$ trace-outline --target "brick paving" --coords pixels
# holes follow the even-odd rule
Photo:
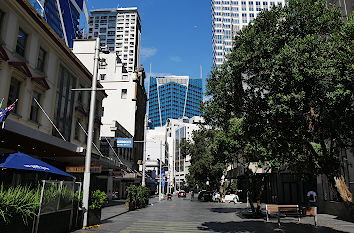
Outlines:
[[[285,232],[288,233],[327,233],[354,232],[354,223],[345,221],[338,219],[334,216],[323,214],[318,215],[318,227],[314,226],[313,217],[302,218],[299,224],[296,219],[283,219],[279,228],[275,218],[270,223],[266,223],[264,219],[247,219],[242,217],[242,213],[248,211],[246,204],[238,204],[218,203],[191,201],[187,198],[182,200],[174,197],[172,201],[163,200],[161,203],[155,198],[150,200],[151,205],[146,208],[134,211],[126,212],[124,203],[103,208],[102,221],[100,227],[88,230],[79,230],[74,233],[96,232],[99,233],[134,233],[141,232],[150,233],[173,232],[182,232],[186,233],[191,232],[228,232],[251,233]]]

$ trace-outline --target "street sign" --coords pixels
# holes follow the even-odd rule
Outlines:
[[[115,138],[116,142],[115,140],[115,146],[118,148],[133,148],[133,138]]]
[[[165,176],[165,171],[161,171],[161,175],[164,176]]]

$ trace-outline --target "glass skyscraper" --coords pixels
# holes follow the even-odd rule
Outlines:
[[[164,125],[168,118],[178,119],[184,117],[184,116],[190,118],[194,116],[198,116],[201,114],[199,106],[202,100],[202,78],[191,78],[187,76],[167,76],[165,77],[150,77],[149,98],[149,103],[148,116],[151,121],[151,127],[153,128]]]
[[[78,27],[79,25],[79,20],[83,7],[84,0],[28,0],[34,7],[37,11],[46,21],[59,36],[64,40],[68,47],[72,48],[73,44],[73,39],[77,38],[79,31]]]

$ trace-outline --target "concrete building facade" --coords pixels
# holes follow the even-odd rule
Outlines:
[[[351,14],[353,12],[354,8],[354,1],[350,0],[327,0],[327,7],[331,7],[334,6],[339,8],[342,12],[343,16],[347,16]]]
[[[117,54],[123,66],[129,73],[137,70],[140,66],[141,29],[141,20],[136,6],[131,8],[100,9],[90,11],[91,15],[89,21],[88,38],[90,39],[100,37],[101,41],[101,45],[107,46],[109,50]]]
[[[133,162],[128,164],[132,165],[131,169],[138,169],[137,161],[142,160],[143,154],[143,143],[139,142],[144,140],[144,118],[146,110],[146,106],[147,98],[144,86],[145,72],[143,68],[139,68],[136,72],[132,72],[128,73],[121,62],[119,56],[114,51],[107,54],[100,54],[100,60],[98,74],[100,83],[106,90],[108,97],[103,100],[102,107],[102,114],[101,141],[105,142],[105,137],[111,138],[116,136],[116,121],[134,138],[135,143],[129,159]],[[94,39],[83,40],[74,40],[73,52],[92,73],[93,62],[95,43]]]
[[[68,170],[69,167],[84,167],[88,121],[89,101],[90,97],[89,92],[75,92],[70,89],[82,87],[91,87],[92,75],[70,50],[62,40],[38,14],[26,0],[3,0],[0,6],[0,38],[2,42],[0,46],[0,100],[3,99],[3,108],[18,100],[15,108],[7,118],[4,129],[0,129],[0,153],[16,152],[20,151],[34,157],[45,161],[63,170]],[[114,167],[114,159],[104,156],[93,147],[92,156],[92,164],[99,166],[103,173]],[[103,91],[97,93],[96,98],[98,111],[95,120],[94,127],[95,131],[93,141],[95,145],[99,145],[99,136],[101,117],[101,108],[102,100],[107,96]],[[101,188],[99,179],[93,173],[92,186]],[[79,182],[83,177],[83,173],[73,173]]]
[[[254,19],[258,16],[261,11],[267,11],[276,6],[284,6],[287,0],[253,0],[249,1],[227,0],[211,0],[212,16],[212,39],[213,61],[213,65],[220,66],[225,60],[226,55],[230,53],[233,46],[233,39],[237,32],[250,23],[253,23]]]
[[[166,148],[165,152],[168,159],[168,165],[169,181],[168,183],[170,191],[179,191],[185,182],[186,185],[186,176],[189,170],[191,157],[188,155],[184,157],[181,153],[180,146],[180,142],[184,139],[191,142],[193,141],[193,131],[196,131],[200,129],[200,124],[204,124],[204,119],[198,115],[194,117],[190,118],[185,117],[177,120],[175,119],[168,119],[166,125],[166,138],[165,140],[166,144]]]

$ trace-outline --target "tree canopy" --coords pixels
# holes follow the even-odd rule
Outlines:
[[[342,150],[353,147],[354,105],[353,87],[354,71],[353,59],[354,55],[354,19],[351,15],[344,20],[339,10],[335,8],[327,8],[324,0],[290,0],[285,7],[275,7],[271,10],[262,12],[253,23],[242,29],[235,37],[233,50],[222,66],[214,68],[207,83],[207,93],[210,97],[202,107],[207,123],[220,131],[215,137],[221,139],[218,152],[224,154],[227,161],[233,161],[238,157],[261,162],[269,161],[274,168],[285,167],[293,171],[310,172],[314,174],[325,174],[331,178],[340,176],[339,156]]]
[[[208,123],[227,132],[235,121],[234,119],[243,119],[243,125],[244,136],[249,142],[260,144],[275,156],[278,162],[285,163],[293,167],[306,165],[312,171],[319,173],[337,173],[338,166],[332,163],[338,163],[337,157],[340,149],[351,145],[353,137],[353,110],[354,106],[353,101],[353,16],[345,24],[338,9],[334,8],[326,8],[324,1],[312,0],[292,0],[284,8],[276,7],[269,11],[262,12],[251,25],[247,26],[236,35],[234,42],[235,46],[225,63],[220,67],[216,67],[212,72],[207,84],[207,94],[212,97],[204,104],[203,109]]]

